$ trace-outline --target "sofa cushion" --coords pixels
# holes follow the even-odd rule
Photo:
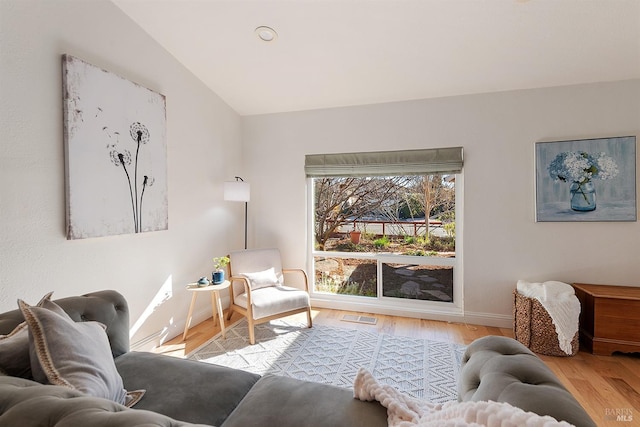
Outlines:
[[[343,388],[268,374],[261,378],[222,425],[222,427],[304,426],[315,427],[379,427],[387,426],[387,410],[377,402],[366,402],[354,399],[352,391]]]
[[[122,355],[115,359],[115,364],[123,379],[126,389],[147,389],[144,398],[136,405],[136,409],[143,409],[157,412],[172,418],[193,423],[201,423],[219,426],[230,414],[260,377],[251,373],[201,362],[150,353],[133,351]]]
[[[38,382],[64,386],[78,390],[92,396],[106,398],[122,404],[126,403],[126,391],[123,386],[122,380],[115,367],[104,325],[97,322],[74,322],[61,308],[51,301],[45,301],[42,307],[32,307],[19,300],[19,304],[29,328],[31,369],[34,377]]]
[[[7,335],[0,335],[0,372],[6,375],[28,378],[31,373],[29,361],[29,351],[28,326],[23,322]]]
[[[76,390],[61,386],[49,385],[44,385],[25,379],[7,376],[0,376],[0,426],[41,426],[74,427],[86,426],[97,427],[138,427],[142,426],[155,427],[194,427],[196,425],[172,419],[163,415],[143,410],[129,409],[110,400],[88,396]]]
[[[9,375],[24,378],[31,378],[31,371],[29,355],[29,341],[28,328],[27,323],[23,321],[15,327],[12,331],[5,335],[0,335],[0,372]],[[48,292],[35,306],[41,306],[46,301],[50,300],[53,292]]]
[[[463,360],[458,388],[459,401],[488,401],[504,402],[539,415],[548,415],[560,421],[566,421],[576,426],[595,427],[595,423],[572,395],[567,390],[543,361],[527,348],[516,340],[501,336],[488,336],[476,340],[467,347]]]

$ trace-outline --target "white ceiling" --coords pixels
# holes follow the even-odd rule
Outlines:
[[[241,115],[281,112],[510,90],[640,78],[640,0],[219,0],[112,0],[127,14],[175,57]],[[272,43],[261,42],[253,31],[262,24],[277,30],[278,38]]]

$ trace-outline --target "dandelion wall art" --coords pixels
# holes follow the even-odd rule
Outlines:
[[[634,136],[608,138],[547,142],[536,143],[536,221],[636,221],[636,141]]]
[[[168,222],[166,148],[166,129],[165,96],[69,55],[63,55],[64,117],[67,211],[67,239],[77,239],[122,234],[167,230]]]

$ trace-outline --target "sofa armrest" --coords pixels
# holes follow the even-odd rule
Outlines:
[[[488,401],[505,402],[524,410],[544,416],[548,415],[560,421],[566,421],[578,427],[595,427],[596,425],[584,409],[540,358],[516,340],[501,336],[487,336],[474,341],[467,348],[463,358],[458,389],[460,401]]]
[[[200,424],[192,424],[175,420],[160,414],[144,410],[129,409],[110,400],[88,396],[76,390],[61,386],[44,385],[25,379],[0,375],[0,426],[36,426],[69,427],[87,426],[96,427],[132,427],[136,426],[181,427],[205,426]]]

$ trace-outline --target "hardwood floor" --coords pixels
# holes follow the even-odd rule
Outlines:
[[[640,354],[623,354],[617,353],[612,356],[596,356],[581,350],[575,357],[562,357],[540,356],[587,411],[598,426],[617,427],[640,425]],[[341,321],[344,314],[367,314],[325,309],[312,309],[314,325],[326,325],[374,331],[381,333],[457,343],[466,345],[478,338],[488,335],[500,335],[512,337],[514,332],[510,329],[382,315],[374,315],[378,320],[376,325],[371,325]],[[183,357],[199,347],[220,331],[220,326],[213,326],[213,319],[208,319],[190,329],[184,343],[181,335],[157,348],[156,352],[178,357]],[[234,313],[228,325],[240,319],[239,314]],[[616,421],[617,415],[625,415],[627,421]],[[305,315],[301,313],[299,321],[305,322]]]

